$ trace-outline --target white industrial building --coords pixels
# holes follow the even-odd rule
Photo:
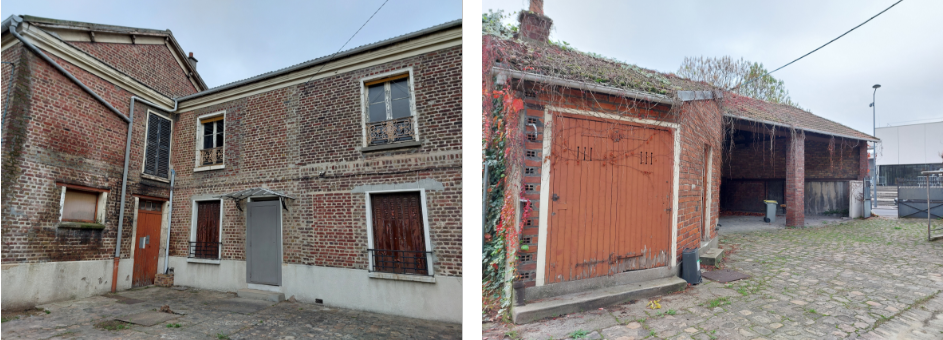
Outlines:
[[[875,134],[881,141],[877,146],[876,162],[878,166],[879,185],[896,185],[900,179],[915,179],[923,171],[943,168],[943,121],[937,122],[876,128]]]

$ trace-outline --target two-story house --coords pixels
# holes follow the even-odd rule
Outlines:
[[[3,158],[2,251],[3,309],[16,308],[152,284],[158,273],[173,273],[174,284],[227,291],[268,291],[305,302],[454,322],[461,319],[461,21],[455,21],[331,55],[208,90],[196,70],[196,58],[184,54],[171,32],[12,15],[3,22]]]

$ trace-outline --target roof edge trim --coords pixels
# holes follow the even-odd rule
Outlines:
[[[735,115],[725,113],[723,117],[727,117],[744,120],[771,125],[797,129],[810,132],[827,135],[851,139],[868,141],[875,142],[880,142],[880,139],[874,138],[865,138],[823,131],[814,129],[806,128],[799,127],[781,123],[758,119],[751,118]]]
[[[496,67],[492,67],[492,73],[494,74],[513,77],[518,79],[539,82],[568,87],[585,91],[596,92],[632,98],[645,101],[663,104],[672,105],[678,103],[670,97],[645,92],[621,89],[597,84],[560,78],[504,68]]]

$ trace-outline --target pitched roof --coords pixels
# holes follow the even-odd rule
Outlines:
[[[514,70],[526,70],[525,72],[572,81],[593,84],[583,88],[592,92],[593,88],[602,86],[630,91],[645,92],[657,97],[666,97],[678,100],[680,91],[707,91],[719,89],[709,84],[691,80],[669,73],[658,72],[593,54],[548,44],[539,45],[525,43],[521,41],[492,36],[495,45],[493,51],[498,54],[505,63],[504,67]],[[725,115],[770,124],[793,127],[806,131],[843,137],[868,140],[878,140],[877,138],[799,108],[738,95],[725,91],[722,104]]]
[[[334,54],[321,57],[280,69],[268,72],[255,76],[241,80],[222,85],[194,94],[179,98],[180,101],[188,100],[210,94],[256,82],[261,81],[296,71],[323,64],[338,59],[388,46],[415,38],[445,30],[462,27],[462,19],[458,19],[424,29],[353,48]]]
[[[18,17],[23,21],[42,27],[105,33],[166,37],[173,48],[174,52],[184,61],[185,72],[192,72],[196,81],[202,89],[208,88],[195,68],[186,61],[187,55],[177,41],[170,30],[160,30],[91,23],[38,17],[29,15],[11,15],[5,19],[0,27],[0,32],[5,33],[9,28],[10,23],[14,17]]]
[[[724,97],[722,106],[725,116],[733,117],[775,125],[792,127],[811,132],[850,138],[875,141],[880,139],[844,125],[816,115],[808,111],[788,105],[777,104],[727,92]]]

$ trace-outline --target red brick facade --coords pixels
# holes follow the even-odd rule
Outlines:
[[[4,61],[17,62],[17,75],[4,129],[3,173],[3,263],[22,263],[82,260],[106,260],[114,256],[117,231],[127,126],[125,122],[53,67],[20,44],[4,52]],[[139,102],[135,107],[135,116],[122,241],[122,258],[128,258],[133,230],[133,194],[167,197],[169,184],[141,178],[147,106]],[[62,187],[56,183],[78,185],[107,191],[106,211],[103,230],[68,229],[58,227]],[[128,112],[131,93],[63,60],[49,56],[121,112]]]
[[[461,276],[461,161],[461,50],[459,46],[427,53],[249,96],[191,111],[181,112],[175,123],[173,163],[177,172],[172,223],[171,256],[186,256],[191,226],[192,198],[198,195],[219,195],[255,187],[265,187],[297,198],[288,202],[288,209],[283,216],[284,263],[367,270],[367,230],[365,194],[357,189],[369,186],[405,184],[426,181],[441,183],[442,190],[426,190],[429,227],[437,275]],[[412,68],[419,133],[422,146],[382,151],[362,152],[363,132],[360,79],[368,76]],[[225,111],[225,169],[194,172],[198,116]],[[245,260],[245,216],[231,200],[224,203],[222,242],[224,260]]]
[[[787,209],[786,216],[786,226],[804,226],[805,210],[796,208],[797,207],[804,207],[805,167],[805,134],[801,131],[796,133],[788,140],[788,144],[786,152],[786,173],[785,196]]]
[[[160,93],[171,98],[181,97],[197,92],[195,88],[167,45],[109,43],[93,42],[69,42],[69,44],[141,82]],[[181,61],[187,63],[186,59]]]

